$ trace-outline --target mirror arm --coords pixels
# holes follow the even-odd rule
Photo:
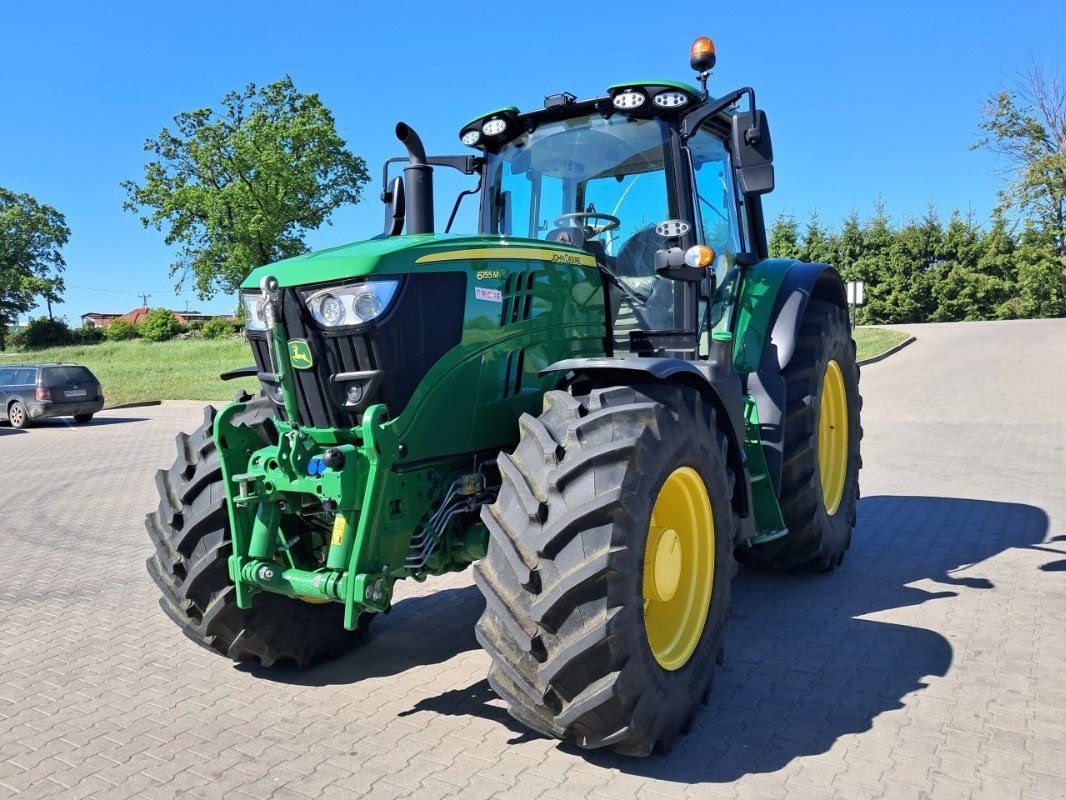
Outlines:
[[[743,95],[748,94],[750,99],[750,111],[754,112],[756,108],[754,90],[750,87],[744,87],[719,98],[709,105],[695,111],[690,114],[683,119],[680,129],[681,139],[686,140],[691,138],[707,120],[736,103]],[[756,144],[761,137],[761,131],[756,126],[747,131],[745,135],[749,144]]]
[[[462,200],[467,196],[478,193],[482,187],[482,181],[480,177],[478,183],[473,189],[463,190],[457,197],[444,232],[449,233],[459,210]]]

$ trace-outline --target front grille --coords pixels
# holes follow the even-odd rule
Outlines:
[[[293,289],[285,289],[283,295],[283,316],[288,339],[305,339],[311,348],[314,360],[313,368],[294,370],[299,408],[304,424],[321,428],[344,428],[358,425],[364,408],[376,403],[385,403],[392,418],[401,414],[427,371],[449,350],[458,344],[462,336],[466,275],[460,271],[405,276],[393,306],[379,323],[354,331],[326,331],[315,323]],[[381,379],[373,391],[355,406],[346,405],[346,385],[331,380],[337,374],[381,370]],[[249,337],[259,371],[271,373],[265,334],[253,335]]]

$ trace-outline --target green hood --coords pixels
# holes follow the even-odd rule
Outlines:
[[[575,263],[593,259],[577,247],[539,240],[448,234],[420,234],[367,240],[296,257],[255,269],[242,284],[243,289],[256,289],[264,275],[274,275],[282,287],[307,285],[375,275],[405,274],[417,269],[439,269],[441,261],[447,262],[452,259],[425,257],[435,254],[484,248],[493,248],[495,256],[499,257],[501,248],[517,248],[527,253],[533,247],[546,258],[556,259],[564,256],[568,262]]]

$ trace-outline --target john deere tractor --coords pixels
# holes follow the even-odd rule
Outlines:
[[[736,561],[775,571],[832,570],[842,562],[855,524],[860,438],[858,375],[842,280],[832,266],[769,258],[760,196],[774,188],[770,128],[749,87],[711,98],[705,84],[716,57],[710,40],[698,39],[690,57],[702,88],[665,80],[619,83],[590,99],[555,93],[533,110],[502,107],[470,121],[458,131],[468,155],[429,157],[414,130],[400,122],[395,131],[407,150],[403,175],[384,183],[385,231],[372,239],[258,268],[245,281],[242,297],[255,365],[223,376],[255,375],[262,389],[206,416],[197,432],[177,437],[177,461],[158,475],[159,509],[146,517],[155,552],[147,567],[162,591],[161,606],[192,640],[236,660],[310,662],[345,651],[391,603],[395,583],[474,567],[474,579],[487,604],[475,633],[490,658],[488,680],[518,721],[547,736],[639,756],[669,746],[692,721],[720,663]],[[434,232],[433,169],[452,168],[476,177],[480,208],[478,236]]]

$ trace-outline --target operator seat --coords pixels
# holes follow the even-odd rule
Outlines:
[[[663,329],[663,318],[669,316],[673,301],[673,282],[668,280],[654,280],[652,291],[642,306],[636,304],[620,292],[613,292],[611,314],[616,348],[628,346],[630,332]],[[654,226],[649,226],[637,232],[622,245],[614,264],[614,270],[624,283],[627,279],[650,279],[655,277],[655,253],[660,250],[663,240],[655,231]]]
[[[615,274],[628,277],[644,277],[654,275],[654,265],[655,253],[660,250],[663,240],[655,231],[654,226],[650,226],[637,232],[626,241],[619,250],[615,265]]]

